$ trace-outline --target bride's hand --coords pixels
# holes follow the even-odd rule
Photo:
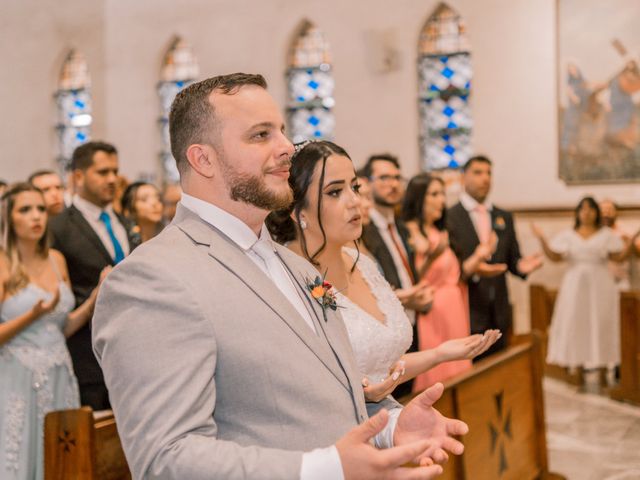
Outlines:
[[[390,369],[389,376],[379,383],[371,384],[367,377],[363,378],[362,383],[366,401],[371,402],[379,402],[388,396],[396,388],[398,384],[402,383],[402,377],[405,372],[405,361],[400,360]]]
[[[481,334],[477,334],[466,337],[451,340],[441,343],[436,349],[440,362],[471,359],[483,353],[497,341],[502,335],[499,330],[488,330]]]

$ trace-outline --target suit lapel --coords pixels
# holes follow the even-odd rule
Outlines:
[[[464,223],[463,230],[469,232],[471,236],[470,240],[474,240],[473,241],[474,246],[479,244],[480,242],[477,232],[469,213],[460,203],[461,211],[461,218]]]
[[[292,304],[272,281],[235,243],[214,227],[209,226],[197,217],[190,214],[187,220],[178,224],[181,230],[198,243],[209,246],[208,254],[229,272],[245,284],[247,288],[260,298],[268,308],[274,312],[332,373],[345,388],[349,389],[349,385],[345,383],[345,379],[336,370],[334,356],[331,350],[312,330]],[[320,319],[319,324],[325,322]]]
[[[79,210],[78,210],[73,206],[69,207],[70,218],[71,222],[75,224],[79,231],[96,249],[104,257],[108,264],[113,265],[114,260],[113,259],[100,239],[97,234],[84,217]]]

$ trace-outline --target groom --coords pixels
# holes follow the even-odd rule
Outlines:
[[[159,236],[142,246],[112,271],[102,287],[93,320],[94,349],[104,373],[124,450],[135,479],[275,479],[432,478],[441,472],[441,466],[428,464],[446,460],[444,449],[459,455],[464,447],[451,436],[467,433],[465,423],[444,418],[431,407],[443,391],[439,383],[402,409],[390,399],[383,406],[365,404],[357,367],[341,317],[310,296],[309,283],[318,273],[308,262],[272,242],[263,223],[269,211],[284,207],[293,200],[287,179],[293,147],[285,136],[282,116],[260,75],[234,74],[211,78],[190,86],[177,95],[170,114],[171,147],[180,172],[184,194],[174,220]],[[401,467],[419,457],[421,468]]]

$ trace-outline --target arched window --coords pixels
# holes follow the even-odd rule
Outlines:
[[[469,44],[465,24],[459,14],[442,2],[428,19],[421,32],[419,42],[418,70],[420,131],[420,146],[423,168],[427,170],[462,167],[471,155],[472,116],[469,102],[472,76],[472,68]]]
[[[92,106],[90,90],[91,83],[87,63],[84,55],[76,50],[71,50],[66,57],[63,64],[58,82],[58,87],[54,96],[57,107],[57,121],[56,128],[59,140],[57,163],[59,170],[63,175],[69,168],[72,154],[75,148],[90,139],[92,119]]]
[[[290,49],[286,76],[289,94],[288,99],[287,117],[290,135],[294,143],[310,139],[332,139],[334,134],[335,120],[332,109],[335,103],[333,97],[334,87],[329,46],[322,31],[306,20],[299,30]]]
[[[179,174],[170,148],[169,125],[169,115],[172,103],[178,92],[195,81],[199,74],[199,66],[192,49],[184,40],[175,36],[164,58],[157,90],[160,100],[161,113],[159,123],[162,142],[162,148],[160,154],[160,158],[164,183],[175,183],[179,181]]]

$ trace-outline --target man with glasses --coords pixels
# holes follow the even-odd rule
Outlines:
[[[395,290],[397,296],[404,306],[408,316],[414,327],[413,343],[409,351],[417,351],[417,332],[415,326],[415,312],[427,312],[433,300],[433,289],[418,278],[414,261],[414,255],[409,243],[409,233],[405,226],[395,215],[395,210],[402,202],[405,190],[405,180],[401,175],[399,161],[395,156],[388,154],[377,154],[371,156],[361,171],[370,181],[374,204],[369,212],[371,223],[363,227],[362,241],[378,262],[386,279]],[[400,395],[411,392],[413,382],[405,382],[398,387],[393,394]]]

